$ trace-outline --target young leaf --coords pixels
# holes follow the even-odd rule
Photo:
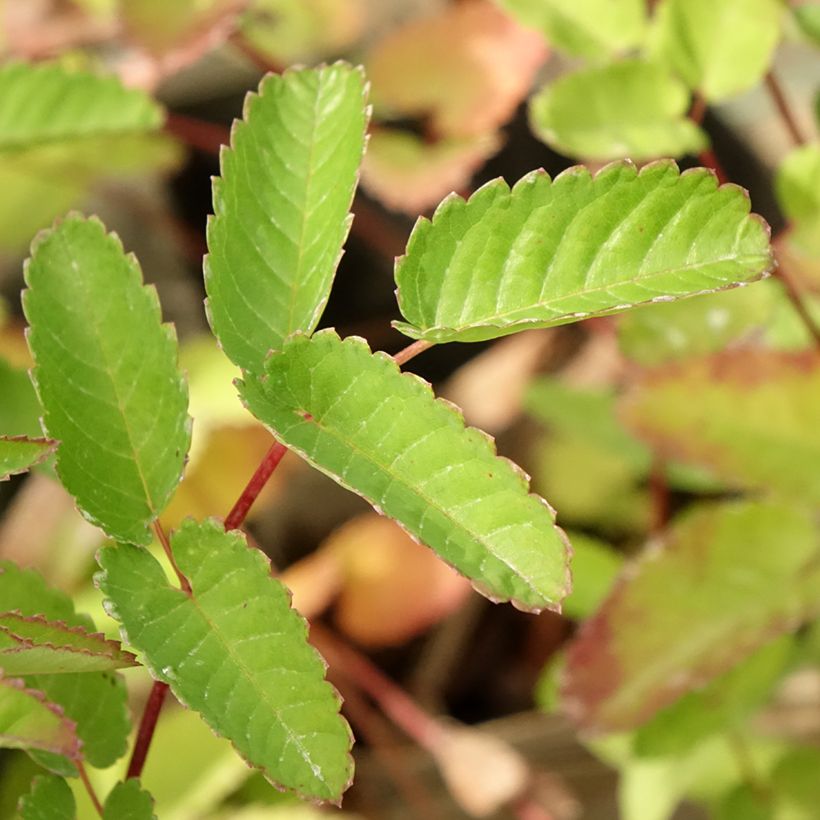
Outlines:
[[[816,615],[820,606],[820,569],[815,565],[820,541],[812,515],[783,504],[740,502],[701,506],[678,521],[662,550],[651,546],[629,574],[625,574],[597,614],[583,625],[568,650],[563,693],[565,706],[582,725],[599,730],[619,730],[634,727],[688,691],[702,686],[771,638],[790,630],[803,619]]]
[[[591,316],[614,313],[645,302],[665,301],[726,288],[763,277],[772,267],[768,228],[763,220],[749,213],[749,200],[743,190],[730,184],[718,188],[714,175],[703,168],[680,173],[673,161],[658,161],[638,170],[629,162],[613,163],[594,176],[580,166],[564,172],[553,181],[540,170],[527,175],[511,189],[500,178],[482,187],[467,201],[454,195],[444,200],[431,220],[420,219],[412,232],[405,255],[396,262],[399,305],[407,321],[393,324],[407,336],[434,341],[480,341],[531,328],[563,324]]]
[[[778,168],[775,183],[775,188],[779,203],[788,219],[795,222],[810,221],[817,221],[820,216],[820,142],[803,145],[794,149],[788,154]]]
[[[127,642],[142,652],[155,677],[168,683],[180,701],[199,712],[216,732],[230,739],[244,758],[277,784],[314,798],[338,801],[351,778],[350,731],[339,713],[339,700],[325,678],[321,658],[306,642],[307,628],[303,619],[291,608],[287,590],[271,576],[268,562],[260,551],[248,548],[243,536],[236,531],[226,533],[215,519],[199,524],[188,519],[170,541],[177,564],[191,584],[191,595],[170,586],[158,562],[146,551],[124,545],[102,549],[99,558],[103,571],[97,578],[110,612],[121,622]]]
[[[63,621],[50,621],[41,616],[25,616],[17,612],[0,613],[0,667],[6,675],[74,673],[104,671],[136,665],[136,659],[130,653],[123,651],[118,643],[107,639],[101,633],[92,633],[79,626],[69,626]]]
[[[61,708],[48,700],[41,692],[26,687],[23,680],[3,677],[0,673],[0,747],[31,750],[40,750],[65,756],[72,760],[79,760],[81,756],[81,744],[76,732],[76,725],[65,716]]]
[[[689,95],[685,86],[661,66],[637,58],[599,66],[587,67],[564,75],[540,91],[530,100],[530,123],[535,134],[557,152],[600,162],[628,156],[637,161],[666,156],[679,157],[685,154],[696,154],[707,146],[708,139],[702,130],[686,116],[689,105]]]
[[[56,471],[86,517],[116,539],[141,544],[151,543],[149,524],[163,510],[180,479],[190,440],[190,421],[187,415],[187,388],[176,364],[176,340],[172,327],[160,324],[160,310],[155,290],[143,286],[139,266],[133,257],[125,255],[116,236],[107,233],[99,220],[70,216],[35,241],[25,272],[28,288],[23,295],[23,307],[30,325],[29,344],[36,363],[33,373],[45,411],[44,425],[50,436],[59,440]]]
[[[642,0],[550,0],[497,0],[500,4],[524,24],[540,31],[551,45],[571,55],[595,59],[604,58],[627,51],[641,43],[645,26],[646,8]]]
[[[677,73],[691,88],[699,91],[707,101],[718,102],[753,87],[767,71],[780,35],[781,22],[785,9],[778,0],[662,0],[657,7],[649,37],[650,52]]]
[[[665,456],[706,467],[718,477],[735,486],[775,490],[786,497],[802,499],[815,503],[820,501],[820,427],[816,422],[820,396],[820,356],[814,352],[786,353],[757,349],[728,351],[709,358],[687,361],[643,374],[621,401],[622,416],[629,426]]]
[[[71,789],[63,778],[52,775],[41,775],[34,778],[29,792],[20,798],[18,809],[21,820],[76,820],[76,803]]]
[[[327,299],[351,220],[349,212],[364,148],[364,133],[368,117],[365,104],[366,88],[362,71],[339,63],[315,69],[289,70],[282,75],[268,75],[262,82],[257,93],[246,98],[244,120],[235,124],[231,149],[222,152],[222,177],[213,182],[214,216],[208,223],[208,255],[204,264],[210,324],[229,358],[245,370],[260,371],[267,351],[280,348],[284,338],[298,329],[309,333],[316,327]]]
[[[155,818],[154,811],[154,802],[152,796],[146,791],[141,788],[138,780],[131,779],[124,782],[118,783],[109,794],[104,805],[103,820],[151,820]]]
[[[525,610],[556,608],[569,589],[567,546],[563,534],[555,526],[552,510],[539,498],[528,493],[528,478],[509,461],[497,457],[491,440],[475,428],[465,428],[461,414],[450,404],[435,399],[429,385],[411,374],[401,374],[394,361],[383,353],[372,354],[364,340],[354,337],[341,341],[334,331],[323,331],[312,339],[297,335],[288,341],[283,352],[267,359],[265,377],[244,380],[239,389],[248,407],[279,439],[342,485],[358,493],[474,582],[475,587],[496,601],[511,601]]]
[[[30,438],[26,436],[0,436],[0,481],[6,480],[12,475],[24,472],[43,460],[56,448],[57,442],[44,438]]]

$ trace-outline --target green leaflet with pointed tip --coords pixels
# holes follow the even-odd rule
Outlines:
[[[699,91],[707,101],[718,102],[753,87],[767,71],[780,36],[781,23],[786,7],[778,0],[663,0],[657,6],[649,36],[649,50],[653,57],[666,64],[680,76],[691,88]]]
[[[0,747],[7,748],[46,751],[50,753],[63,755],[74,761],[81,759],[81,744],[76,732],[76,725],[65,716],[59,706],[49,701],[42,692],[27,687],[21,679],[3,677],[0,673]]]
[[[597,731],[617,731],[643,724],[650,716],[688,692],[696,690],[743,659],[776,636],[790,632],[804,620],[816,617],[820,608],[820,534],[811,512],[783,503],[733,502],[700,505],[675,522],[662,548],[651,544],[629,571],[622,574],[619,582],[593,618],[586,622],[568,647],[562,698],[567,710],[582,724]]]
[[[116,641],[106,639],[102,634],[90,632],[79,626],[70,626],[62,621],[51,621],[41,616],[25,616],[15,612],[2,612],[0,616],[0,669],[7,675],[74,673],[104,671],[136,665],[136,659],[129,652],[124,652]]]
[[[327,299],[351,220],[349,212],[364,148],[364,134],[368,117],[365,103],[366,87],[362,71],[341,63],[316,69],[289,70],[282,75],[269,75],[262,81],[258,93],[247,96],[244,121],[235,123],[231,148],[222,153],[222,177],[213,180],[214,216],[209,222],[205,276],[210,324],[229,358],[245,370],[260,372],[267,351],[281,348],[283,339],[296,330],[310,332],[316,327]]]
[[[551,46],[576,56],[591,58],[601,58],[626,51],[640,44],[644,34],[646,13],[645,3],[640,0],[546,0],[497,0],[502,7],[506,9],[524,24],[541,31]]]
[[[496,600],[511,601],[525,610],[556,608],[569,589],[567,545],[562,533],[555,527],[553,513],[541,499],[529,493],[527,477],[509,461],[497,457],[492,441],[482,431],[465,427],[461,413],[451,405],[435,399],[430,386],[411,374],[401,374],[392,358],[382,353],[372,354],[364,340],[354,337],[341,341],[334,331],[322,331],[311,339],[298,334],[290,339],[282,353],[268,358],[264,377],[244,380],[239,389],[247,406],[279,439],[342,485],[358,493],[474,582],[479,591]]]
[[[689,95],[685,85],[660,66],[637,58],[603,65],[584,68],[564,75],[541,90],[530,101],[530,123],[536,135],[559,153],[590,160],[605,161],[627,157],[637,161],[662,157],[680,157],[686,154],[696,154],[708,146],[708,139],[703,131],[686,116],[689,105]]]
[[[57,442],[43,438],[31,438],[24,436],[0,436],[0,481],[8,479],[12,475],[26,471],[47,457],[57,447]]]
[[[139,780],[131,779],[119,783],[112,789],[105,801],[103,815],[103,820],[151,820],[155,818],[154,811],[154,802],[152,796],[146,791],[140,788]]]
[[[93,765],[104,768],[110,765],[125,752],[131,726],[123,680],[114,672],[87,672],[78,674],[31,675],[26,678],[27,685],[45,693],[49,699],[64,709],[67,716],[76,723],[86,759]],[[32,570],[25,570],[8,561],[0,561],[0,611],[17,610],[25,616],[42,616],[51,621],[62,621],[69,625],[92,632],[96,629],[89,615],[75,613],[73,603],[64,593],[48,587],[40,576]],[[40,753],[34,753],[39,763],[67,776],[76,774],[73,764],[65,759],[50,755],[46,761]]]
[[[169,585],[160,565],[148,552],[126,545],[104,548],[98,556],[103,572],[96,577],[112,615],[120,621],[128,643],[142,652],[155,677],[169,683],[178,699],[201,714],[217,733],[230,739],[242,756],[275,783],[315,799],[338,801],[351,779],[350,730],[339,714],[339,700],[325,679],[323,663],[317,652],[307,643],[307,623],[291,608],[288,590],[270,575],[269,562],[259,550],[249,548],[239,531],[226,532],[215,519],[200,524],[188,519],[170,540],[178,568],[190,580],[191,595]]]
[[[585,168],[575,167],[552,180],[540,170],[523,177],[511,191],[502,179],[487,183],[467,201],[453,195],[442,202],[431,220],[420,218],[396,267],[399,305],[406,321],[393,324],[407,336],[434,341],[481,341],[526,329],[563,324],[583,318],[614,313],[642,303],[674,299],[726,288],[763,277],[772,266],[768,227],[757,215],[749,215],[749,199],[743,190],[730,184],[718,188],[714,175],[703,168],[680,173],[674,161],[658,161],[638,171],[630,162],[612,163],[593,177]]]
[[[50,436],[59,440],[56,468],[62,482],[73,495],[85,516],[118,540],[141,544],[151,543],[150,524],[164,508],[179,482],[190,441],[190,423],[187,413],[187,386],[177,366],[177,346],[173,327],[161,324],[160,309],[155,290],[143,286],[139,266],[133,256],[126,256],[117,237],[106,233],[100,221],[72,215],[36,239],[25,272],[28,288],[23,295],[23,307],[30,326],[28,341],[36,363],[33,373],[45,411],[44,424]]]
[[[817,421],[820,410],[820,355],[813,351],[787,353],[755,348],[727,351],[708,358],[690,360],[643,373],[621,400],[621,415],[628,426],[666,458],[673,458],[703,467],[731,485],[757,490],[766,489],[785,497],[820,504],[820,426]]]
[[[29,792],[21,797],[18,808],[21,820],[75,820],[76,814],[76,803],[71,789],[63,778],[53,775],[41,775],[34,778]]]

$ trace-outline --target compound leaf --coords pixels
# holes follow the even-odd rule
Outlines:
[[[435,399],[429,386],[412,374],[401,374],[395,362],[383,353],[372,354],[364,341],[354,337],[341,341],[334,331],[323,331],[311,339],[297,335],[287,342],[283,353],[268,358],[264,377],[246,380],[239,390],[248,407],[278,438],[343,486],[357,492],[475,583],[478,589],[495,600],[511,600],[524,609],[556,608],[569,589],[567,546],[562,533],[555,526],[552,511],[541,499],[528,493],[528,478],[508,461],[497,457],[491,440],[481,431],[465,427],[462,416],[452,405]]]
[[[50,621],[40,615],[25,616],[17,612],[0,612],[0,667],[6,675],[73,673],[104,671],[136,665],[134,656],[122,650],[117,641],[107,640],[101,633],[92,633],[79,626],[70,626],[61,621]]]
[[[44,425],[50,436],[59,440],[56,468],[62,482],[73,495],[85,516],[115,539],[140,544],[150,544],[149,524],[164,508],[179,482],[190,440],[190,421],[187,415],[187,388],[176,363],[177,347],[173,328],[162,324],[155,290],[144,287],[136,259],[125,255],[118,239],[97,220],[72,215],[36,239],[25,272],[28,288],[23,295],[23,305],[30,327],[28,341],[36,363],[33,374],[45,410]]]
[[[530,103],[530,121],[535,134],[556,151],[566,155],[600,161],[612,160],[627,156],[637,161],[666,156],[679,157],[685,154],[696,154],[707,146],[708,139],[702,130],[686,116],[689,105],[689,95],[686,86],[659,65],[636,59],[599,66],[588,67],[564,75],[534,96]]]
[[[57,442],[43,438],[32,438],[24,436],[0,436],[0,481],[5,480],[10,476],[26,471],[47,457],[57,447]]]
[[[707,101],[718,102],[753,87],[767,71],[780,36],[781,20],[786,9],[778,0],[662,0],[656,9],[649,37],[650,51],[654,57],[668,65],[693,89],[697,89]]]
[[[418,220],[403,257],[396,262],[399,305],[407,323],[394,323],[406,336],[433,341],[480,341],[526,329],[563,324],[591,316],[614,313],[645,302],[664,301],[721,289],[763,277],[772,266],[768,227],[758,216],[749,214],[749,202],[744,190],[732,185],[718,186],[713,174],[702,168],[680,173],[674,161],[658,161],[638,170],[629,162],[612,163],[593,177],[584,167],[569,169],[552,181],[542,170],[527,175],[511,189],[500,178],[482,187],[467,201],[453,194],[442,202],[431,220]]]
[[[132,779],[118,783],[109,794],[104,805],[103,820],[151,820],[155,817],[154,812],[154,801],[151,795],[140,787],[139,781]]]
[[[209,221],[205,281],[211,325],[227,356],[245,370],[260,371],[267,351],[280,348],[284,338],[296,330],[311,332],[319,322],[351,222],[349,212],[364,148],[364,133],[368,117],[365,104],[366,88],[362,71],[339,63],[318,69],[288,70],[282,75],[268,75],[257,91],[246,98],[244,120],[235,124],[230,149],[222,153],[222,177],[213,181],[214,217]]]
[[[76,820],[76,803],[71,789],[63,778],[53,775],[39,775],[33,779],[30,791],[20,798],[18,809],[21,820]]]
[[[624,52],[640,44],[645,30],[646,7],[642,0],[619,0],[615,3],[608,0],[497,0],[500,4],[524,24],[540,31],[551,45],[571,55],[596,59]]]
[[[728,351],[708,358],[686,361],[644,373],[622,400],[621,411],[626,424],[665,456],[706,467],[717,477],[735,486],[778,491],[786,497],[803,499],[813,503],[820,501],[820,428],[816,422],[820,398],[820,355],[811,351],[791,353],[759,349]]]
[[[244,758],[279,785],[321,800],[338,800],[351,778],[350,731],[339,713],[339,700],[325,678],[321,657],[307,643],[307,624],[291,607],[287,589],[270,575],[270,566],[261,551],[249,549],[243,536],[235,531],[227,533],[215,519],[200,523],[187,519],[170,540],[177,565],[190,582],[191,595],[169,585],[160,565],[148,552],[125,544],[103,549],[99,558],[103,571],[97,578],[111,614],[120,621],[128,643],[142,652],[155,677],[169,684],[180,701],[199,712],[217,733],[230,739]]]
[[[778,503],[735,502],[700,506],[683,517],[672,529],[662,549],[652,546],[621,580],[593,618],[584,623],[568,650],[563,691],[563,705],[585,726],[599,730],[619,730],[634,727],[690,690],[696,689],[728,669],[775,636],[790,631],[803,619],[815,616],[820,606],[820,567],[816,564],[820,539],[811,513]]]
[[[76,731],[76,726],[63,712],[59,706],[49,701],[42,692],[27,687],[21,679],[3,677],[0,673],[0,747],[44,751],[65,756],[77,762],[81,757],[81,744]]]

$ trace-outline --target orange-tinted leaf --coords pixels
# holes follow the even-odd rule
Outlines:
[[[537,70],[548,55],[541,35],[522,27],[487,0],[451,5],[438,15],[413,21],[380,40],[367,61],[367,71],[372,84],[373,101],[378,111],[389,115],[430,116],[433,130],[441,136],[463,137],[490,132],[506,121],[529,90]]]

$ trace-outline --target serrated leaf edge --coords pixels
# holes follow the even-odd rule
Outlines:
[[[0,481],[6,481],[12,476],[26,473],[33,467],[41,463],[56,450],[59,444],[57,440],[45,437],[35,437],[24,435],[0,435],[0,442],[17,442],[33,444],[43,444],[44,448],[41,453],[36,456],[35,459],[26,466],[9,472],[0,476]]]

